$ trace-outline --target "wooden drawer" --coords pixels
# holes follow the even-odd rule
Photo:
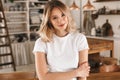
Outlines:
[[[91,54],[103,51],[108,50],[113,50],[113,41],[107,40],[95,39],[91,38],[87,38],[89,46],[90,47],[89,54]]]

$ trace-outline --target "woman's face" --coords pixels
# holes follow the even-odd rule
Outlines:
[[[53,9],[50,16],[50,22],[51,22],[53,26],[56,31],[65,31],[65,30],[67,27],[68,23],[68,19],[66,15],[59,9],[57,8],[53,8]]]

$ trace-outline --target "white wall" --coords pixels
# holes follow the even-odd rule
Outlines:
[[[109,19],[110,24],[111,23],[115,36],[119,36],[118,37],[120,36],[120,28],[117,27],[120,25],[120,15],[101,15],[98,17],[99,18],[95,20],[96,24],[96,27],[101,26],[105,23],[106,19]],[[96,3],[92,1],[96,1],[94,0],[90,0],[93,5],[94,5],[96,9],[102,8],[104,6],[108,7],[110,9],[115,9],[119,8],[120,10],[120,1],[105,2],[96,2]],[[73,10],[72,13],[78,27],[79,29],[80,25],[80,10],[76,11],[77,10]],[[87,2],[87,0],[79,0],[75,0],[76,4],[82,9],[82,7],[80,7],[80,1],[82,2],[82,6],[86,4]],[[69,6],[72,4],[73,0],[60,0],[62,1]],[[82,20],[83,18],[83,13],[82,15]]]
[[[117,36],[120,37],[120,28],[118,28],[120,25],[120,15],[100,15],[96,21],[96,26],[102,26],[104,22],[105,23],[107,18],[108,20],[109,18],[109,22],[111,23],[114,33],[114,36],[117,37]],[[120,9],[120,1],[113,1],[111,2],[102,2],[92,3],[95,5],[96,9],[98,9],[104,6],[108,7],[106,8],[110,10],[115,9]]]
[[[78,28],[80,28],[80,10],[72,10],[71,12],[73,16],[73,18],[75,21]],[[73,1],[74,0],[60,0],[63,2],[69,7],[72,5]],[[77,5],[77,7],[78,5],[80,9],[80,0],[75,0],[75,2]]]

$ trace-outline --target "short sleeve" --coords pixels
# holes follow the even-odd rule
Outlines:
[[[77,40],[77,47],[78,51],[85,50],[85,49],[89,49],[88,43],[85,35],[81,34],[80,34]]]
[[[33,53],[39,52],[43,52],[46,53],[46,43],[41,40],[41,38],[40,38],[36,40],[33,50]]]

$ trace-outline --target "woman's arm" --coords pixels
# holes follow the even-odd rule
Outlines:
[[[88,49],[84,50],[79,52],[79,64],[78,68],[85,67],[83,69],[86,71],[82,73],[83,77],[84,75],[85,77],[78,78],[78,80],[87,80],[86,77],[89,76],[90,66],[89,68],[88,61]],[[81,65],[82,65],[82,66],[81,67]]]
[[[78,77],[78,71],[76,69],[72,71],[64,72],[48,72],[47,64],[46,57],[45,53],[37,52],[39,53],[35,53],[35,63],[36,67],[37,75],[39,79],[40,80],[71,80],[73,78]]]

